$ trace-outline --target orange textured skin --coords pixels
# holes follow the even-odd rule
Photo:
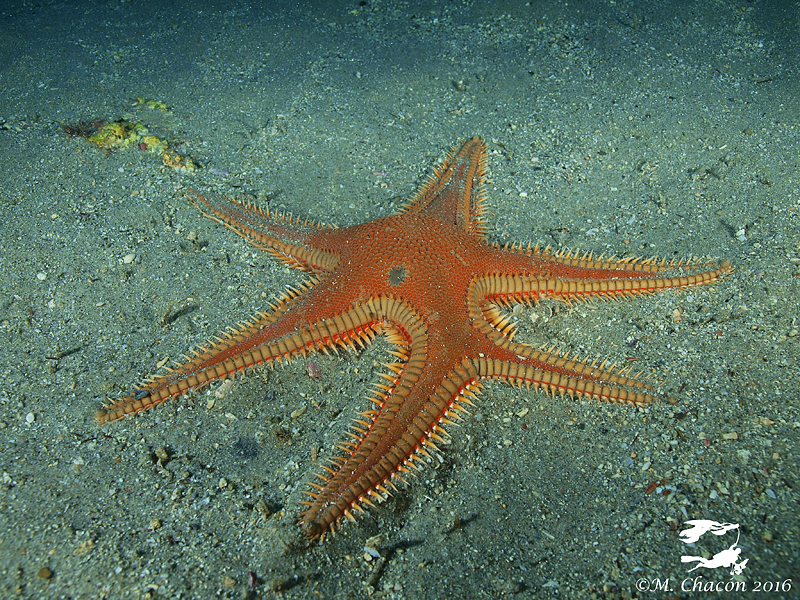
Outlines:
[[[536,348],[511,341],[515,330],[497,306],[551,299],[570,302],[595,298],[617,298],[714,283],[732,270],[729,263],[602,258],[521,246],[500,247],[485,241],[483,194],[486,146],[477,136],[449,155],[399,214],[341,229],[295,220],[215,195],[191,197],[200,210],[288,264],[311,274],[308,283],[286,295],[278,305],[194,351],[192,359],[148,380],[129,395],[98,412],[98,421],[109,421],[142,411],[211,382],[222,380],[252,366],[285,361],[317,351],[365,344],[380,333],[394,344],[396,361],[388,365],[370,398],[376,405],[353,422],[351,440],[340,444],[341,455],[332,457],[301,514],[301,524],[308,538],[319,539],[373,499],[382,500],[415,464],[430,457],[448,424],[459,417],[480,390],[482,379],[495,379],[545,392],[641,405],[653,401],[649,385],[627,371],[565,356],[551,348]]]

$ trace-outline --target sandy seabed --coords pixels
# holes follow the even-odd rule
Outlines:
[[[735,0],[686,2],[389,2],[169,3],[147,1],[3,2],[0,17],[0,596],[6,598],[522,598],[785,597],[800,588],[798,305],[800,275],[800,60],[798,3]],[[204,390],[134,418],[99,427],[94,412],[200,342],[262,309],[302,277],[197,212],[184,196],[186,188],[213,190],[313,219],[348,225],[394,213],[452,145],[479,134],[489,143],[488,236],[493,242],[530,241],[609,254],[672,257],[705,256],[732,261],[735,273],[713,286],[622,302],[563,305],[548,303],[513,313],[522,340],[616,361],[651,373],[661,401],[645,409],[563,399],[491,383],[441,456],[409,487],[320,545],[306,543],[295,523],[300,500],[320,458],[332,452],[386,359],[388,344],[380,339],[364,352],[315,357],[314,378],[304,362],[242,376],[222,389]],[[189,171],[167,166],[139,140],[121,149],[101,149],[74,131],[121,119],[142,126],[200,167]],[[711,556],[737,543],[745,568],[732,578],[727,568],[689,570],[681,555]],[[706,534],[691,548],[678,535],[699,519],[739,525],[720,536]]]

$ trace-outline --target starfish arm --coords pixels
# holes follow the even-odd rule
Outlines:
[[[616,403],[628,403],[640,406],[652,402],[656,399],[650,392],[651,386],[638,378],[640,374],[631,377],[629,368],[615,369],[614,365],[607,367],[605,361],[598,366],[596,360],[591,362],[562,354],[554,349],[536,348],[510,342],[508,350],[515,356],[507,359],[481,357],[475,360],[475,367],[480,377],[499,380],[511,385],[541,390],[552,395],[587,398]]]
[[[96,421],[103,422],[115,420],[150,409],[178,396],[232,376],[248,368],[288,361],[315,351],[360,346],[372,339],[380,327],[367,305],[359,304],[343,312],[307,323],[296,309],[306,297],[315,280],[299,289],[288,293],[271,313],[260,313],[250,320],[195,349],[185,362],[152,377],[144,382],[130,395],[119,399],[96,413]]]
[[[480,239],[485,239],[486,227],[484,218],[485,210],[485,195],[484,188],[486,165],[486,145],[483,140],[476,136],[464,144],[458,151],[454,150],[442,161],[435,166],[432,174],[413,196],[401,212],[405,213],[426,214],[444,222],[452,224]]]
[[[712,260],[694,259],[665,259],[634,257],[621,258],[600,256],[595,258],[592,252],[581,253],[573,250],[562,250],[554,253],[549,247],[541,249],[538,245],[523,252],[521,245],[511,249],[531,257],[534,265],[539,269],[545,268],[549,272],[568,279],[646,278],[651,274],[660,274],[679,273],[689,275],[706,271],[718,271],[717,275],[719,279],[733,270],[729,261],[718,263]]]
[[[504,305],[550,298],[566,302],[599,298],[615,299],[664,291],[713,284],[733,271],[729,261],[718,263],[698,259],[686,261],[631,258],[619,259],[600,257],[596,259],[590,254],[565,251],[554,254],[548,249],[542,250],[538,247],[525,249],[515,246],[503,248],[492,246],[490,255],[486,261],[488,265],[496,265],[497,269],[483,279],[475,290],[484,290],[487,299]]]
[[[320,239],[325,237],[325,232],[336,227],[327,227],[312,221],[304,221],[264,209],[258,206],[228,198],[215,193],[200,194],[193,190],[188,190],[187,195],[194,205],[207,217],[224,225],[257,247],[265,250],[292,268],[315,273],[330,272],[339,264],[339,256],[333,252],[324,250],[320,247]]]
[[[300,523],[309,539],[320,539],[336,528],[344,518],[352,518],[353,511],[362,510],[362,505],[384,500],[389,494],[388,487],[395,488],[398,482],[405,482],[404,476],[420,468],[422,461],[438,449],[435,444],[446,436],[445,426],[459,418],[458,413],[466,410],[462,404],[471,404],[470,397],[478,386],[478,375],[472,363],[466,360],[448,370],[437,371],[432,363],[440,363],[428,356],[429,342],[424,321],[403,301],[386,295],[373,302],[383,321],[387,338],[397,347],[394,353],[401,361],[387,366],[390,371],[382,376],[386,383],[377,385],[371,399],[377,406],[376,410],[365,412],[351,427],[353,440],[339,445],[345,455],[331,459],[331,468],[319,476],[325,481],[310,493],[312,500],[304,503],[307,508],[301,515]]]

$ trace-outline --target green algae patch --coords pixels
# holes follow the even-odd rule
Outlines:
[[[134,104],[134,106],[147,108],[151,110],[156,110],[162,112],[170,112],[165,102],[159,100],[145,99],[139,96]]]

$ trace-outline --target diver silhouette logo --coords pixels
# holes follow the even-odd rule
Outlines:
[[[731,567],[730,576],[740,575],[744,569],[749,559],[738,562],[742,549],[738,547],[739,537],[739,524],[724,523],[708,520],[690,520],[685,522],[685,525],[691,525],[691,528],[681,531],[679,535],[683,543],[688,544],[697,542],[703,535],[710,532],[714,535],[721,536],[732,530],[737,530],[736,542],[726,549],[707,559],[700,556],[682,555],[681,563],[695,562],[699,563],[689,570],[690,572],[702,567],[707,569],[726,568]]]

